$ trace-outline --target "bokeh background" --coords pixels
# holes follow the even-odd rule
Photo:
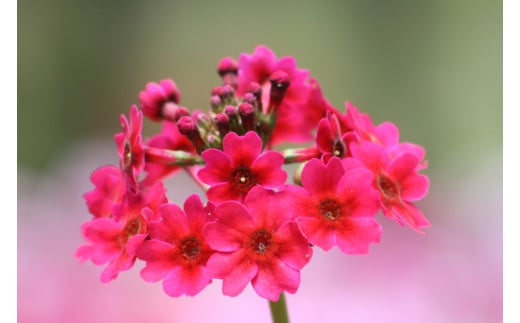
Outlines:
[[[346,99],[371,116],[374,122],[392,121],[400,128],[401,140],[418,143],[426,147],[431,186],[429,195],[418,204],[433,225],[422,235],[377,216],[384,228],[381,244],[372,246],[369,256],[346,256],[335,250],[327,253],[316,250],[313,260],[302,270],[302,282],[298,293],[286,297],[293,322],[452,322],[485,323],[502,321],[502,2],[490,0],[384,1],[190,1],[114,1],[18,0],[18,92],[17,96],[18,264],[18,321],[28,322],[269,322],[268,304],[249,287],[236,299],[221,295],[219,280],[194,298],[170,298],[162,292],[160,284],[147,284],[139,278],[140,264],[108,284],[99,283],[101,268],[89,263],[80,264],[72,255],[82,242],[79,226],[90,218],[81,195],[92,188],[88,176],[99,166],[118,162],[113,134],[120,131],[118,117],[138,102],[137,95],[147,82],[173,77],[182,92],[182,105],[207,110],[210,89],[219,83],[216,67],[220,57],[251,53],[259,43],[272,48],[278,57],[291,55],[320,82],[327,100],[343,111]],[[180,203],[197,188],[181,175],[169,182],[169,198]],[[160,127],[145,121],[144,136],[152,135]]]

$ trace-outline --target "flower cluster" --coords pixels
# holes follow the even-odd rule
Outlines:
[[[223,58],[216,67],[223,83],[211,90],[209,112],[193,111],[180,105],[181,93],[175,82],[167,79],[148,83],[138,97],[140,104],[130,107],[129,118],[121,115],[122,132],[115,135],[120,162],[118,166],[103,166],[93,172],[90,180],[95,187],[84,195],[92,219],[82,224],[82,234],[87,242],[76,250],[76,257],[104,266],[100,281],[109,283],[121,272],[130,269],[137,260],[146,262],[140,276],[147,282],[162,282],[164,292],[171,296],[196,295],[215,279],[221,279],[223,295],[236,296],[250,283],[259,296],[275,302],[283,292],[296,293],[300,283],[300,271],[312,258],[314,248],[329,250],[335,246],[346,254],[367,254],[371,245],[380,241],[382,229],[375,217],[378,213],[420,232],[430,224],[414,203],[426,196],[429,186],[429,178],[419,172],[427,167],[424,148],[416,144],[400,142],[398,128],[389,121],[375,125],[369,117],[347,101],[344,113],[331,105],[323,95],[319,83],[291,57],[277,58],[270,48],[258,46],[252,54],[241,54],[237,60],[230,57]],[[180,170],[186,170],[205,192],[205,196],[189,195],[182,208],[168,199],[162,181]],[[143,141],[141,134],[144,117],[163,124],[161,132]],[[291,182],[283,165],[290,163],[299,163],[298,171]],[[280,144],[298,144],[307,143],[306,147],[279,149]]]

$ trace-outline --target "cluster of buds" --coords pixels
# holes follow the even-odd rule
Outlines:
[[[362,113],[348,101],[343,114],[326,100],[317,81],[305,70],[298,68],[293,57],[277,58],[269,48],[259,45],[252,54],[241,54],[238,60],[228,57],[222,59],[216,69],[223,82],[211,90],[208,112],[192,111],[180,104],[182,94],[173,80],[148,83],[139,95],[140,107],[133,105],[128,117],[121,115],[122,132],[115,135],[120,164],[100,167],[90,177],[95,187],[84,195],[92,219],[82,224],[82,233],[87,242],[78,248],[75,256],[105,267],[101,274],[101,282],[109,282],[140,260],[146,262],[140,276],[147,282],[162,281],[163,289],[169,296],[196,295],[215,279],[221,279],[223,295],[237,296],[250,282],[258,295],[275,302],[283,292],[296,293],[300,283],[300,270],[312,259],[313,247],[328,251],[335,246],[348,255],[368,253],[370,245],[380,241],[382,229],[375,216],[379,213],[419,232],[430,224],[414,203],[427,195],[429,178],[420,172],[427,167],[424,149],[419,145],[399,141],[399,129],[390,121],[375,125],[367,114]],[[204,191],[204,197],[191,193],[182,207],[168,199],[163,181],[181,169],[185,170]],[[144,117],[163,124],[161,132],[143,141],[141,132]],[[299,162],[298,170],[291,183],[283,165]],[[298,144],[307,143],[305,147],[277,149],[280,144]]]

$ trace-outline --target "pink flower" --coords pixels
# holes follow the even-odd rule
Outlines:
[[[169,111],[164,111],[165,107],[166,109],[171,108],[176,109],[176,105],[180,100],[181,94],[174,81],[170,79],[164,79],[157,83],[151,82],[147,83],[145,89],[139,93],[139,100],[141,103],[141,108],[144,114],[153,121],[161,121]],[[167,107],[168,105],[172,105],[174,107]]]
[[[378,243],[381,235],[381,227],[374,217],[379,209],[378,198],[378,192],[372,188],[373,174],[366,168],[344,168],[339,158],[333,156],[326,165],[319,159],[311,159],[304,167],[301,180],[303,188],[293,186],[289,187],[294,201],[294,216],[302,232],[312,244],[316,245],[327,251],[337,245],[345,254],[368,254],[369,243]]]
[[[121,202],[125,191],[125,182],[120,169],[112,165],[108,165],[99,168],[92,173],[90,177],[91,182],[95,185],[94,189],[84,194],[83,196],[87,204],[89,210],[92,215],[96,217],[107,217],[111,215],[113,205]]]
[[[179,150],[193,153],[197,153],[191,142],[187,137],[179,133],[178,126],[176,123],[164,120],[161,133],[154,136],[147,140],[146,143],[147,147],[174,150]],[[149,186],[167,176],[172,174],[181,167],[174,165],[168,165],[161,163],[147,162],[145,165],[145,170],[147,173],[141,184],[145,186]]]
[[[313,91],[319,88],[314,80],[312,87],[308,82],[309,71],[297,68],[296,61],[293,57],[288,56],[277,59],[273,51],[262,45],[257,46],[252,54],[241,54],[239,58],[238,85],[237,94],[243,96],[252,82],[259,84],[262,89],[262,105],[266,114],[269,103],[271,88],[270,78],[273,73],[280,71],[286,73],[289,79],[289,86],[286,91],[278,111],[277,121],[274,130],[270,139],[270,145],[278,144],[285,141],[298,142],[304,142],[312,138],[312,131],[315,127],[316,123],[324,114],[316,119],[316,109],[322,109],[322,101],[313,98],[311,106],[308,103],[312,91],[314,96],[321,96],[321,91]]]
[[[138,176],[144,168],[145,160],[144,148],[142,142],[142,134],[141,136],[143,118],[142,113],[138,110],[137,106],[133,105],[130,110],[130,123],[124,115],[120,115],[121,126],[124,132],[116,134],[114,138],[118,147],[121,168],[125,173],[128,186],[127,187],[135,192],[137,189]]]
[[[233,296],[239,295],[250,281],[259,296],[274,301],[278,300],[280,294],[284,291],[295,293],[299,287],[300,279],[300,271],[309,261],[312,255],[312,250],[296,225],[291,219],[289,210],[292,206],[285,192],[276,192],[260,187],[254,187],[247,196],[244,204],[234,201],[227,201],[217,205],[214,211],[216,220],[205,225],[203,229],[203,233],[211,247],[216,251],[209,259],[207,265],[208,270],[217,278],[223,279],[222,291],[224,295]]]
[[[108,282],[116,278],[120,272],[130,269],[136,261],[136,253],[142,242],[147,238],[149,221],[153,220],[155,212],[159,204],[166,202],[166,198],[164,189],[161,183],[157,183],[148,191],[138,194],[127,191],[122,203],[112,205],[112,217],[96,218],[83,224],[81,228],[84,238],[89,242],[79,247],[76,252],[76,257],[82,261],[90,260],[97,265],[108,264],[103,271],[101,275],[101,282]],[[152,211],[145,215],[141,214],[142,207],[147,207]]]
[[[402,225],[406,224],[417,231],[422,232],[419,228],[431,226],[423,214],[412,202],[417,201],[425,197],[428,191],[429,185],[429,178],[426,176],[417,172],[421,169],[421,161],[416,154],[406,152],[393,156],[383,147],[372,142],[367,141],[359,145],[351,145],[353,156],[360,161],[373,172],[374,176],[373,187],[380,191],[380,202],[384,215],[396,221]]]
[[[207,165],[198,172],[199,178],[205,183],[211,186],[207,192],[208,200],[215,202],[219,202],[229,200],[243,200],[251,189],[257,185],[265,186],[270,188],[283,186],[288,175],[282,168],[284,161],[283,155],[276,151],[266,151],[262,153],[262,140],[255,132],[249,131],[244,136],[240,136],[233,132],[228,133],[224,138],[223,143],[223,151],[213,148],[205,150],[201,155]]]
[[[167,203],[160,206],[160,212],[161,220],[150,223],[150,239],[143,243],[137,254],[140,259],[146,261],[146,265],[141,272],[141,276],[145,281],[152,282],[163,280],[163,289],[169,296],[176,297],[182,295],[194,296],[211,282],[212,277],[207,271],[205,266],[208,259],[213,252],[205,241],[202,235],[202,227],[209,219],[209,212],[203,206],[198,196],[194,194],[186,200],[183,211],[176,205],[172,203]]]

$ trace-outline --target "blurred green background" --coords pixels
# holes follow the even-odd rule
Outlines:
[[[215,69],[222,56],[236,57],[243,52],[251,53],[257,44],[266,44],[279,56],[294,55],[300,67],[308,69],[319,81],[328,100],[343,112],[345,100],[350,101],[372,116],[374,122],[392,121],[400,127],[402,141],[411,141],[425,146],[430,163],[429,174],[446,169],[456,173],[470,171],[473,160],[502,153],[502,2],[489,0],[435,1],[268,1],[256,2],[232,1],[112,1],[20,0],[18,6],[18,165],[24,169],[45,172],[62,152],[88,138],[110,139],[119,130],[119,114],[126,113],[148,81],[157,81],[162,78],[173,78],[182,91],[182,104],[192,108],[208,109],[209,90],[220,82]],[[152,134],[159,128],[145,123],[145,135]]]

